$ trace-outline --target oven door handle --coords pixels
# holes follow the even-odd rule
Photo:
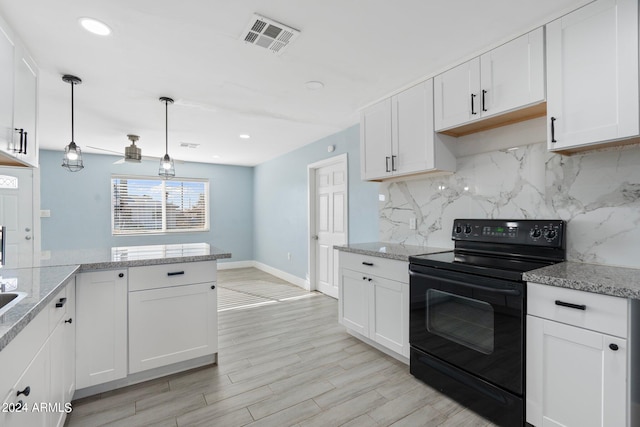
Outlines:
[[[446,282],[460,286],[466,288],[470,288],[485,291],[491,293],[500,295],[513,296],[518,296],[523,295],[521,291],[517,289],[500,289],[467,283],[442,277],[431,276],[429,277],[433,277],[439,281]]]

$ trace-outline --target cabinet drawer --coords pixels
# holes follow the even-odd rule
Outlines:
[[[155,265],[151,266],[129,267],[129,291],[135,291],[184,285],[189,284],[212,282],[216,281],[216,261],[205,261],[201,262],[195,262]]]
[[[528,314],[555,321],[625,338],[627,338],[627,325],[628,303],[627,299],[564,288],[528,283],[528,299],[527,308]]]
[[[344,252],[340,252],[339,263],[340,261],[340,268],[345,268],[359,272],[368,275],[373,275],[405,283],[409,282],[408,262],[358,254]]]
[[[68,306],[67,292],[67,285],[60,290],[53,299],[49,302],[47,306],[49,326],[49,333],[51,333],[55,328],[65,314]]]

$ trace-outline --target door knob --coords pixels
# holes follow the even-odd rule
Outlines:
[[[314,235],[312,236],[311,236],[313,240],[318,240],[319,238],[319,236],[318,235]]]
[[[28,236],[25,236],[26,241],[27,240],[31,240],[32,237],[30,235],[26,235]]]
[[[25,232],[29,232],[32,230],[28,227],[26,227],[25,230]]]

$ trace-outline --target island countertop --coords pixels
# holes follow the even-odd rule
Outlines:
[[[370,242],[366,243],[360,243],[334,246],[335,249],[340,251],[372,256],[403,261],[408,262],[409,256],[413,256],[451,251],[451,249],[413,245],[407,245],[395,243],[379,242]]]
[[[227,258],[231,258],[231,253],[205,243],[191,243],[187,244],[154,245],[142,246],[126,246],[106,248],[52,251],[42,251],[38,259],[34,261],[34,267],[58,266],[63,265],[79,265],[80,271],[117,268],[185,262],[207,261]]]
[[[24,292],[26,296],[0,316],[0,351],[45,307],[62,287],[66,286],[76,273],[85,271],[188,262],[209,261],[231,257],[231,253],[221,250],[206,243],[136,246],[59,251],[42,251],[32,267],[16,268],[0,268],[0,282],[3,292]]]

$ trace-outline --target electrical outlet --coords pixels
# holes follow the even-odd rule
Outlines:
[[[50,217],[51,215],[51,211],[49,210],[41,210],[40,213],[40,217],[43,218]]]
[[[417,219],[414,217],[409,219],[409,228],[412,230],[416,230],[417,228]]]

